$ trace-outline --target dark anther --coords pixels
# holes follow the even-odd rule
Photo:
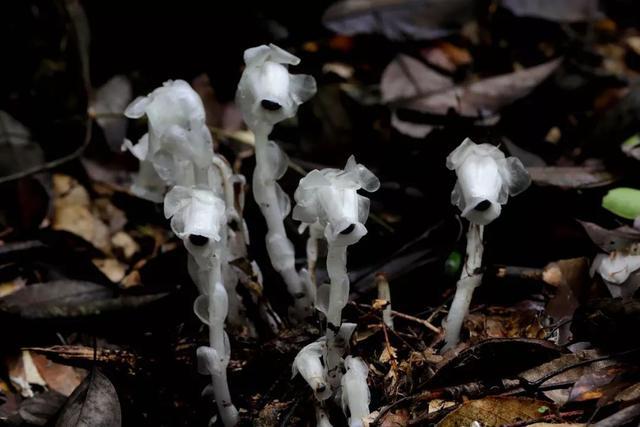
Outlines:
[[[323,384],[322,384],[317,387],[317,391],[320,393],[324,392],[326,390],[326,386]]]
[[[350,225],[340,232],[340,234],[345,235],[347,235],[351,233],[355,228],[355,224],[350,224]]]
[[[193,234],[189,234],[189,239],[192,244],[196,246],[203,246],[207,244],[209,240],[210,239],[206,237],[201,235]]]
[[[483,200],[483,201],[477,204],[475,208],[476,211],[483,212],[490,208],[491,206],[491,202],[487,200]]]
[[[293,295],[295,299],[301,299],[305,297],[306,295],[306,293],[302,292],[298,292],[300,293],[296,293]]]
[[[237,221],[235,220],[233,220],[229,222],[229,228],[235,232],[236,232],[239,230],[239,226]]]
[[[279,103],[265,99],[261,101],[261,106],[265,109],[269,111],[277,111],[281,109],[282,107]]]

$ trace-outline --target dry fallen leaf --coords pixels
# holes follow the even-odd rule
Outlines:
[[[541,417],[556,412],[555,406],[551,403],[540,400],[520,397],[487,397],[479,400],[473,400],[465,402],[457,409],[448,414],[444,419],[437,424],[437,427],[467,427],[475,421],[484,426],[496,426],[537,419]]]

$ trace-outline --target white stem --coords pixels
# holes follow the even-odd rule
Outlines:
[[[483,236],[484,226],[472,223],[470,223],[467,235],[467,253],[461,276],[456,287],[456,291],[446,322],[445,345],[442,350],[445,351],[454,347],[458,344],[463,323],[469,309],[474,290],[481,282],[483,273],[479,272],[482,263],[483,247]]]
[[[254,195],[261,194],[260,199],[267,201],[258,204],[267,223],[268,231],[266,241],[267,250],[274,268],[283,278],[289,292],[294,298],[294,308],[293,313],[295,318],[304,319],[311,314],[311,302],[298,273],[295,269],[295,257],[293,245],[287,237],[283,221],[283,214],[280,209],[276,191],[277,182],[261,179],[261,171],[269,167],[267,155],[268,132],[255,132],[256,158],[257,166],[254,172],[253,187]]]
[[[307,265],[313,286],[317,286],[316,268],[317,266],[319,241],[323,238],[323,229],[321,225],[315,222],[308,227],[309,235],[306,243]]]
[[[337,246],[330,243],[328,248],[327,263],[327,267],[331,283],[329,295],[329,303],[327,313],[327,325],[326,329],[327,345],[327,355],[326,359],[327,367],[327,371],[329,382],[333,389],[337,388],[340,382],[342,358],[336,340],[336,336],[342,322],[342,310],[346,305],[349,294],[349,280],[346,267],[346,246]]]
[[[392,317],[391,296],[390,290],[389,283],[386,276],[382,273],[376,275],[375,280],[377,285],[378,295],[378,299],[387,301],[387,304],[382,313],[383,318],[383,322],[387,328],[393,330],[394,326]]]
[[[214,395],[218,409],[219,414],[225,427],[234,426],[239,422],[238,411],[232,403],[227,380],[226,368],[228,361],[226,355],[227,351],[225,343],[228,339],[224,330],[224,317],[220,318],[219,313],[215,313],[216,301],[226,297],[226,292],[222,283],[221,267],[219,258],[215,257],[213,267],[209,272],[209,287],[208,291],[209,303],[209,332],[210,346],[215,349],[219,358],[222,367],[219,371],[213,370],[211,373]]]

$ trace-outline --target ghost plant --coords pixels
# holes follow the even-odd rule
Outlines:
[[[629,251],[614,251],[608,254],[597,254],[591,266],[590,272],[592,276],[597,272],[601,276],[609,291],[614,298],[620,298],[627,299],[631,298],[640,287],[640,275],[638,271],[640,268],[640,255],[629,253]]]
[[[135,145],[125,139],[125,146],[142,162],[150,162],[153,166],[153,173],[148,167],[143,170],[145,177],[138,178],[160,185],[154,173],[167,185],[209,185],[213,147],[211,135],[205,123],[205,111],[201,100],[197,93],[184,80],[166,81],[162,87],[156,89],[147,96],[137,98],[125,109],[126,117],[137,119],[146,115],[149,125],[149,130]]]
[[[315,306],[326,315],[326,342],[327,347],[325,361],[329,383],[334,389],[339,385],[345,337],[351,333],[340,333],[342,325],[342,310],[348,302],[349,290],[349,280],[346,267],[347,257],[347,247],[359,241],[368,232],[364,225],[369,213],[369,199],[358,194],[358,190],[363,189],[369,192],[376,191],[379,187],[379,180],[364,166],[357,163],[352,155],[343,170],[333,169],[313,170],[301,180],[295,194],[296,205],[293,211],[293,218],[309,225],[318,223],[323,229],[323,233],[328,244],[327,267],[331,284],[319,287]]]
[[[345,367],[346,371],[341,381],[342,404],[344,411],[349,413],[349,427],[365,427],[365,419],[369,414],[370,393],[367,383],[368,368],[362,359],[356,357],[348,356],[345,360]]]
[[[326,343],[323,337],[307,345],[301,349],[295,358],[292,367],[292,377],[294,377],[299,373],[309,385],[313,391],[315,396],[318,401],[323,401],[331,396],[331,389],[327,382],[324,365],[322,360],[326,351]]]
[[[452,304],[446,322],[445,349],[454,347],[459,341],[459,334],[470,304],[474,289],[479,285],[482,279],[481,267],[483,250],[483,238],[484,226],[490,223],[500,215],[502,207],[507,201],[509,196],[518,195],[530,185],[530,177],[519,159],[512,157],[507,158],[498,148],[489,144],[476,144],[467,138],[447,157],[446,164],[448,169],[455,171],[458,178],[451,196],[451,201],[462,211],[461,215],[470,222],[467,234],[467,255]]]
[[[290,211],[290,201],[276,181],[284,175],[288,165],[287,157],[277,144],[269,140],[269,136],[275,124],[295,115],[300,104],[308,100],[316,91],[315,79],[307,75],[291,75],[288,70],[288,65],[298,65],[300,59],[272,44],[258,46],[245,51],[244,58],[246,66],[238,86],[236,101],[242,112],[246,124],[255,135],[256,167],[253,177],[253,188],[254,196],[265,218],[268,228],[266,239],[266,246],[274,269],[279,272],[294,300],[293,314],[295,318],[306,318],[311,314],[312,302],[309,282],[295,270],[294,246],[287,237],[283,221]]]
[[[229,259],[228,224],[233,221],[242,223],[233,204],[229,205],[229,184],[225,185],[227,171],[221,166],[219,158],[214,157],[212,140],[204,120],[204,108],[199,97],[185,81],[168,82],[145,97],[138,98],[130,104],[125,113],[128,117],[137,118],[147,115],[150,131],[135,145],[127,141],[125,145],[139,158],[151,178],[151,170],[170,189],[164,197],[165,217],[170,218],[172,231],[182,240],[188,252],[188,270],[201,295],[195,301],[194,310],[200,319],[208,325],[210,345],[198,348],[199,368],[201,372],[211,375],[213,391],[221,418],[225,426],[237,425],[238,412],[231,402],[226,371],[230,354],[229,340],[224,328],[229,306],[229,299],[224,283],[222,271]]]

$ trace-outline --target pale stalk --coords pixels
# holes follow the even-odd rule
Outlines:
[[[388,279],[384,273],[378,273],[375,277],[375,281],[377,286],[378,294],[378,299],[386,301],[387,303],[386,307],[382,311],[383,322],[388,329],[394,330],[394,325],[392,317],[391,295],[390,290]]]
[[[208,307],[209,313],[209,332],[210,346],[216,350],[221,370],[213,369],[211,373],[214,396],[217,404],[219,414],[225,427],[236,426],[239,420],[238,411],[232,403],[227,380],[227,373],[226,369],[228,362],[226,355],[225,342],[229,342],[224,329],[224,318],[216,320],[215,301],[226,297],[226,290],[222,284],[222,280],[220,260],[216,257],[213,262],[213,267],[209,272],[209,291],[208,295],[209,301]]]
[[[346,267],[346,254],[347,246],[339,246],[329,243],[327,259],[327,266],[330,282],[329,303],[327,313],[326,338],[327,338],[327,355],[326,359],[328,379],[331,386],[334,390],[340,385],[342,358],[336,344],[336,335],[340,328],[342,317],[342,310],[346,305],[349,294],[349,280]]]
[[[288,238],[284,227],[283,214],[280,209],[277,197],[275,181],[261,181],[261,175],[268,162],[267,155],[268,132],[255,132],[256,168],[254,174],[253,185],[254,197],[258,200],[257,193],[261,193],[267,201],[258,204],[267,224],[268,230],[266,241],[267,250],[274,268],[282,277],[290,294],[294,300],[294,316],[302,320],[311,314],[311,302],[299,274],[295,268],[295,256],[292,243]]]
[[[472,223],[470,223],[467,235],[467,253],[460,279],[457,283],[455,295],[449,311],[446,323],[445,344],[443,351],[453,348],[458,344],[463,323],[469,309],[474,290],[481,283],[482,277],[480,270],[482,262],[483,250],[483,236],[484,226]]]

